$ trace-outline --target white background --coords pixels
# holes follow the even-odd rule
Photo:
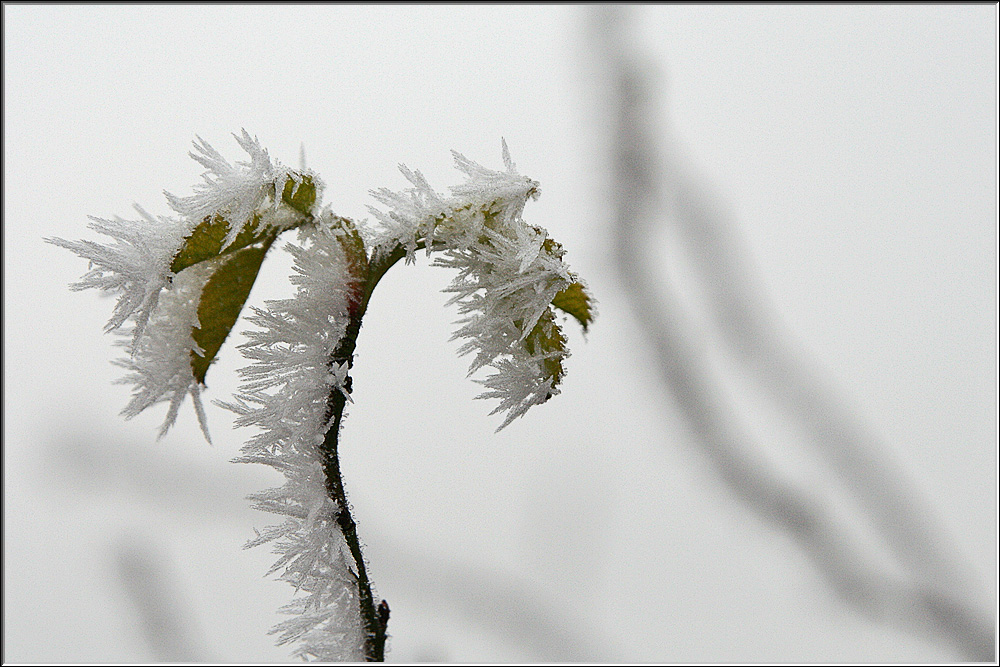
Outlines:
[[[225,410],[208,408],[215,445],[204,444],[189,408],[166,438],[155,441],[162,405],[128,423],[118,417],[129,389],[119,384],[112,338],[101,333],[113,303],[66,287],[87,269],[83,261],[42,237],[91,238],[86,216],[130,216],[133,202],[165,215],[163,190],[186,195],[201,171],[185,154],[198,134],[234,160],[242,158],[230,134],[246,127],[280,161],[295,166],[302,142],[336,212],[363,219],[372,187],[404,187],[397,163],[420,169],[439,189],[458,182],[449,149],[498,169],[504,136],[521,171],[541,182],[542,195],[524,214],[560,241],[600,302],[598,319],[586,340],[570,325],[571,358],[563,394],[495,435],[498,423],[448,340],[456,311],[443,308],[449,275],[426,264],[395,267],[379,287],[359,341],[354,400],[343,434],[344,475],[378,592],[391,603],[390,660],[847,661],[947,661],[959,658],[952,648],[857,617],[832,593],[794,542],[735,504],[704,459],[656,378],[609,257],[603,120],[585,7],[79,6],[4,5],[4,661],[149,661],[179,655],[147,638],[138,601],[162,595],[154,606],[185,619],[173,635],[196,659],[280,662],[290,654],[265,633],[293,592],[287,584],[262,577],[273,559],[266,547],[244,552],[239,546],[272,519],[249,509],[242,496],[280,481],[267,470],[228,463],[249,433],[233,431]],[[781,320],[879,437],[932,506],[995,604],[997,456],[997,18],[995,5],[884,7],[641,7],[635,46],[661,69],[661,126],[683,145],[693,167],[731,209]],[[209,374],[208,399],[228,399],[243,361],[229,344]],[[250,300],[288,296],[288,261],[275,254]],[[141,564],[146,576],[122,575]]]

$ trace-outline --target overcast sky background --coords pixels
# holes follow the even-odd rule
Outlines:
[[[732,501],[663,394],[611,262],[603,101],[585,6],[80,6],[4,5],[4,661],[144,661],[188,657],[229,661],[281,661],[290,654],[266,634],[293,590],[263,575],[274,559],[266,548],[239,548],[272,518],[250,510],[243,496],[280,481],[267,470],[229,463],[250,433],[233,431],[228,412],[208,407],[214,446],[204,443],[188,406],[165,439],[154,441],[163,405],[127,423],[117,416],[130,395],[111,362],[119,353],[103,330],[113,302],[66,288],[86,270],[85,262],[41,238],[93,238],[86,216],[131,216],[133,201],[160,215],[169,212],[161,191],[187,195],[202,169],[185,155],[198,134],[233,160],[243,158],[230,134],[245,128],[284,164],[297,165],[301,143],[337,214],[364,219],[371,189],[405,187],[398,163],[419,169],[441,190],[460,181],[449,150],[499,169],[502,136],[521,172],[541,182],[542,197],[525,208],[525,220],[546,227],[599,300],[599,317],[586,339],[569,323],[571,357],[562,394],[501,432],[449,340],[457,312],[443,307],[450,275],[423,262],[394,268],[378,288],[359,339],[354,398],[342,444],[345,479],[378,593],[390,602],[390,660],[847,661],[951,661],[952,648],[859,618],[836,598],[794,543]],[[902,472],[916,484],[995,604],[997,531],[997,9],[991,5],[900,7],[644,6],[637,9],[636,47],[658,68],[662,127],[682,147],[689,166],[732,213],[781,322],[881,439]],[[290,295],[287,259],[273,252],[250,299],[255,303]],[[208,376],[209,400],[231,397],[242,360],[229,343]],[[181,622],[159,645],[142,628],[156,615]],[[780,452],[787,433],[765,434]]]

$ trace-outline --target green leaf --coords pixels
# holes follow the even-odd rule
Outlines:
[[[231,244],[223,248],[225,240],[230,231],[230,222],[222,213],[206,217],[187,238],[171,264],[171,271],[178,273],[195,264],[221,257],[221,264],[205,284],[198,307],[199,327],[192,328],[192,336],[204,352],[204,356],[191,352],[191,365],[194,376],[203,385],[208,370],[237,320],[258,274],[265,255],[280,233],[302,225],[312,219],[311,212],[317,198],[316,186],[311,176],[306,174],[285,181],[281,197],[283,204],[300,213],[292,223],[277,227],[263,224],[260,215],[256,213],[246,222]],[[274,184],[270,186],[270,196],[274,197]]]
[[[372,277],[369,273],[369,260],[363,238],[351,219],[335,215],[332,219],[332,227],[336,232],[339,243],[344,252],[347,263],[347,271],[348,277],[345,285],[349,291],[348,308],[352,315],[360,308],[364,308],[364,303],[367,297],[366,290],[366,284]]]
[[[552,301],[552,305],[577,319],[585,332],[594,318],[592,299],[583,284],[579,282],[574,282],[555,295]],[[542,245],[542,250],[554,258],[561,260],[566,253],[561,244],[550,238],[546,238]]]
[[[223,243],[230,229],[229,221],[219,214],[206,218],[198,225],[187,239],[171,264],[171,271],[177,273],[190,266],[217,257],[223,253]],[[237,236],[233,243],[226,248],[226,253],[234,252],[263,240],[271,231],[259,233],[260,219],[256,213],[252,219]]]
[[[593,320],[592,299],[581,282],[575,282],[555,295],[552,301],[552,305],[577,319],[586,333],[589,325]]]
[[[550,385],[553,389],[560,383],[565,374],[563,362],[567,355],[566,347],[567,341],[554,317],[554,313],[551,307],[546,309],[524,341],[525,350],[532,356],[542,354],[549,355],[542,363],[546,378],[551,378]],[[551,397],[551,393],[546,399]]]
[[[297,175],[297,181],[290,177],[285,183],[282,194],[282,201],[287,205],[305,215],[310,215],[312,209],[316,201],[317,196],[316,185],[311,175],[307,174]]]
[[[228,253],[235,252],[260,242],[275,234],[275,229],[261,223],[261,216],[255,213],[243,226],[232,243],[223,249],[223,244],[230,231],[230,221],[223,215],[218,213],[204,219],[185,240],[184,244],[172,261],[171,272],[177,273],[193,265]],[[282,202],[302,215],[294,223],[283,226],[279,231],[283,231],[300,226],[311,219],[311,211],[316,202],[317,194],[316,185],[309,174],[297,175],[285,181],[282,194]],[[270,197],[274,195],[274,183],[264,188],[270,188]]]
[[[213,274],[204,287],[198,307],[200,326],[192,329],[192,336],[204,352],[204,356],[191,352],[191,365],[194,377],[203,385],[209,367],[215,359],[222,345],[236,322],[258,274],[265,255],[277,236],[277,232],[273,231],[261,244],[245,247],[232,253]]]
[[[546,253],[560,260],[566,253],[561,244],[550,238],[545,238],[542,244],[542,248]],[[537,232],[545,233],[544,229],[537,227],[533,227]]]
[[[357,277],[363,276],[367,270],[368,259],[363,238],[352,220],[339,216],[334,216],[334,224],[338,229],[339,241],[351,266],[351,273]]]

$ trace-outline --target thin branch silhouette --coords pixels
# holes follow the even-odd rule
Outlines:
[[[637,319],[652,346],[662,380],[678,404],[697,441],[731,491],[755,513],[794,537],[830,584],[851,607],[871,617],[917,631],[930,638],[948,641],[968,660],[993,661],[995,648],[992,616],[976,598],[971,571],[950,548],[946,533],[929,521],[930,511],[888,458],[881,443],[797,355],[761,299],[762,288],[747,264],[735,230],[673,156],[663,151],[652,119],[658,115],[650,84],[651,67],[632,54],[627,13],[617,6],[596,10],[594,28],[604,66],[611,119],[611,190],[615,236],[614,257]],[[883,571],[835,514],[824,508],[821,497],[783,477],[766,462],[760,445],[738,421],[712,365],[705,333],[686,314],[677,286],[650,267],[647,254],[653,232],[668,225],[676,231],[707,294],[709,317],[743,374],[752,378],[769,397],[802,426],[815,451],[836,473],[847,494],[862,507],[868,521],[908,572],[903,578]]]
[[[209,654],[200,638],[200,633],[194,628],[194,614],[179,594],[178,583],[161,555],[159,545],[131,533],[121,537],[116,543],[116,568],[123,589],[130,600],[149,647],[157,661],[168,662],[203,662],[209,660]]]

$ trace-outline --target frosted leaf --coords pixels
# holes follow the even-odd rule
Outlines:
[[[131,356],[114,362],[130,372],[116,382],[133,385],[133,397],[121,413],[128,419],[137,415],[148,407],[162,401],[169,401],[170,407],[159,434],[161,438],[174,422],[180,406],[188,394],[192,395],[200,425],[207,439],[209,438],[204,412],[200,402],[200,386],[192,371],[191,354],[203,352],[192,337],[192,329],[198,325],[198,308],[201,292],[215,267],[210,261],[193,267],[175,276],[170,287],[160,296],[156,310],[145,330],[132,348]]]
[[[207,218],[220,214],[230,221],[230,227],[222,245],[223,249],[229,246],[265,203],[272,214],[279,216],[281,199],[280,194],[284,191],[287,179],[296,177],[291,171],[277,162],[272,163],[266,150],[261,147],[258,141],[243,130],[242,136],[233,135],[250,157],[250,161],[231,164],[214,148],[199,137],[195,143],[195,151],[189,155],[208,170],[201,176],[204,182],[194,187],[195,194],[187,197],[181,197],[165,193],[171,207],[184,218],[192,229]]]
[[[371,194],[389,210],[370,209],[379,224],[374,257],[389,255],[397,247],[403,248],[411,261],[419,245],[437,254],[433,265],[455,269],[459,273],[445,291],[454,294],[449,304],[457,304],[462,317],[453,338],[465,340],[458,353],[474,355],[469,374],[488,366],[495,372],[482,382],[489,389],[479,397],[500,399],[500,406],[493,412],[508,412],[501,429],[530,408],[556,394],[563,375],[562,362],[569,354],[559,328],[551,317],[550,304],[561,294],[563,306],[572,307],[582,324],[590,321],[589,296],[563,261],[561,246],[548,238],[546,231],[521,219],[526,200],[539,196],[538,183],[519,174],[503,141],[504,171],[493,171],[454,152],[456,167],[466,175],[467,181],[450,189],[451,197],[435,192],[420,173],[401,166],[401,171],[413,187],[397,193],[382,189]],[[544,315],[548,346],[542,351],[533,351],[530,339]]]
[[[198,419],[206,436],[205,415],[199,397],[205,375],[241,311],[267,250],[281,232],[310,220],[322,185],[310,171],[296,174],[271,161],[264,149],[244,131],[237,140],[250,156],[250,161],[232,166],[216,150],[199,138],[191,157],[208,169],[192,197],[166,196],[181,218],[153,217],[136,205],[140,220],[93,219],[90,228],[113,239],[112,243],[47,239],[74,252],[90,262],[89,270],[73,289],[95,288],[119,297],[106,331],[119,331],[130,321],[130,359],[118,362],[131,372],[123,381],[135,384],[132,400],[122,412],[128,419],[161,400],[171,403],[160,436],[173,424],[185,395],[192,394]]]
[[[75,290],[94,288],[106,293],[119,295],[112,317],[105,327],[106,332],[116,330],[132,317],[134,321],[132,344],[134,350],[158,301],[160,293],[171,279],[171,261],[178,250],[188,229],[181,221],[165,217],[154,218],[136,204],[135,208],[142,218],[138,220],[126,220],[116,217],[111,220],[91,218],[90,228],[113,239],[112,244],[102,244],[89,240],[72,241],[56,238],[47,241],[68,249],[90,262],[89,270],[81,280],[70,286]]]

